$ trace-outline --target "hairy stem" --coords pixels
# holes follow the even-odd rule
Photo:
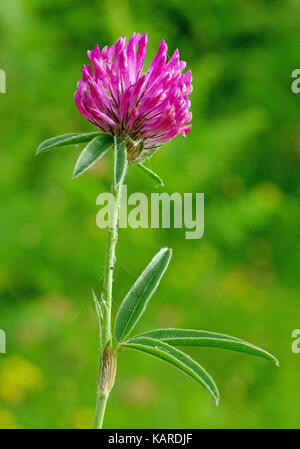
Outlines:
[[[105,411],[108,398],[109,394],[100,393],[97,397],[95,413],[93,427],[93,429],[101,429],[102,427]]]
[[[116,189],[112,188],[112,192],[114,196],[114,207],[112,221],[109,225],[106,250],[106,256],[104,270],[104,279],[103,292],[100,304],[96,304],[97,311],[101,309],[99,321],[100,321],[100,362],[97,392],[96,408],[94,418],[93,429],[102,429],[102,425],[108,398],[113,385],[116,371],[116,358],[112,348],[111,312],[112,306],[112,295],[113,275],[116,258],[115,254],[118,235],[118,226],[120,203],[123,185],[119,185]]]

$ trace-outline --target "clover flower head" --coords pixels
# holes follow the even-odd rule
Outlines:
[[[158,51],[146,72],[142,74],[147,45],[147,34],[134,33],[126,44],[126,37],[122,37],[113,45],[100,50],[97,44],[93,50],[88,51],[88,58],[92,64],[83,66],[81,79],[78,83],[74,97],[79,112],[102,131],[118,136],[127,136],[126,145],[129,162],[134,163],[140,162],[151,156],[163,142],[168,141],[179,135],[185,136],[190,130],[193,125],[187,123],[191,122],[190,102],[188,96],[192,90],[191,82],[192,78],[191,71],[183,72],[187,63],[179,59],[179,51],[175,50],[171,58],[167,61],[167,45],[163,39],[160,44]]]

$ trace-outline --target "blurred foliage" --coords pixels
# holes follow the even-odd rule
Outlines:
[[[300,5],[298,0],[220,0],[185,2],[181,0],[152,1],[132,0],[2,0],[0,7],[0,66],[7,74],[7,93],[0,96],[1,131],[0,144],[1,195],[0,248],[0,327],[7,332],[7,355],[0,354],[0,427],[44,428],[90,427],[93,415],[98,364],[98,332],[91,291],[99,282],[103,265],[106,233],[96,227],[96,195],[109,189],[112,178],[112,163],[110,155],[91,171],[73,182],[70,177],[79,150],[69,148],[35,158],[35,148],[44,139],[61,133],[90,131],[94,128],[75,110],[73,95],[82,64],[87,62],[86,51],[97,43],[101,46],[112,44],[118,37],[137,31],[149,33],[147,64],[154,55],[161,38],[166,39],[171,54],[177,47],[193,72],[194,91],[192,95],[193,129],[185,140],[179,137],[165,146],[152,158],[152,168],[164,178],[167,192],[205,192],[205,234],[201,240],[184,240],[184,230],[172,229],[121,230],[118,246],[114,311],[136,277],[161,246],[174,248],[173,260],[139,327],[142,331],[160,326],[190,327],[229,333],[256,343],[274,353],[281,362],[280,370],[263,360],[212,350],[194,350],[192,355],[210,371],[220,388],[221,400],[218,408],[206,392],[179,372],[145,355],[126,351],[119,356],[118,374],[105,421],[105,427],[202,428],[299,427],[300,402],[298,383],[300,356],[291,352],[291,331],[299,326],[299,146],[299,97],[291,92],[291,71],[299,66],[299,23]],[[153,192],[156,186],[134,166],[127,177],[129,191]]]

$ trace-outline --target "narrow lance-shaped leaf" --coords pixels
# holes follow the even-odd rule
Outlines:
[[[216,348],[244,353],[266,359],[272,361],[279,367],[279,362],[273,355],[261,348],[238,338],[219,333],[209,332],[209,331],[185,329],[176,329],[170,328],[168,329],[162,329],[152,330],[141,334],[137,337],[148,337],[162,341],[174,346],[183,346],[206,347]]]
[[[162,248],[155,256],[137,280],[125,297],[118,311],[115,323],[115,337],[117,342],[120,342],[126,338],[127,338],[146,308],[148,302],[158,286],[171,258],[172,250],[167,248]]]
[[[213,379],[199,363],[183,352],[175,348],[164,342],[147,337],[136,337],[122,343],[122,347],[126,347],[147,353],[159,358],[176,367],[194,379],[207,389],[214,397],[217,404],[219,400],[219,395],[217,387]]]
[[[93,165],[112,147],[114,140],[112,135],[104,133],[102,133],[90,141],[87,146],[83,149],[78,158],[74,168],[73,177],[74,178],[80,175],[87,170]]]
[[[127,160],[127,153],[125,144],[122,138],[115,138],[115,149],[114,170],[114,186],[116,190],[119,185],[119,184],[123,184],[124,179],[126,172],[128,163]]]
[[[42,142],[38,147],[36,153],[37,154],[59,148],[59,147],[66,146],[73,144],[88,142],[101,133],[97,132],[92,132],[90,133],[71,133],[65,134],[50,138]]]
[[[164,186],[163,180],[154,172],[150,169],[146,167],[142,164],[138,164],[136,165],[142,169],[142,171],[143,171],[149,176],[156,182],[161,186]]]

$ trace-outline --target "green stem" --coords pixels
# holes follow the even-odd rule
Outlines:
[[[93,427],[93,429],[101,429],[102,427],[105,411],[109,393],[107,394],[101,394],[97,397],[95,413]]]
[[[100,361],[97,394],[96,407],[93,426],[94,429],[101,429],[102,425],[108,398],[114,382],[116,367],[115,355],[111,349],[112,341],[111,319],[113,275],[116,257],[115,258],[116,247],[118,236],[118,225],[122,185],[120,184],[116,189],[112,188],[114,197],[114,207],[112,221],[108,229],[108,233],[106,251],[106,256],[104,270],[104,279],[103,292],[100,305],[96,305],[97,309],[100,306],[102,315],[100,319],[101,332],[100,333]]]
[[[115,256],[116,247],[118,236],[118,222],[122,187],[120,184],[115,191],[113,191],[115,201],[114,202],[114,206],[113,217],[111,225],[108,229],[108,234],[106,252],[106,257],[104,269],[104,275],[103,298],[104,305],[103,310],[102,330],[103,350],[111,341],[112,336],[111,331],[111,318],[112,296],[113,275],[116,257]]]

